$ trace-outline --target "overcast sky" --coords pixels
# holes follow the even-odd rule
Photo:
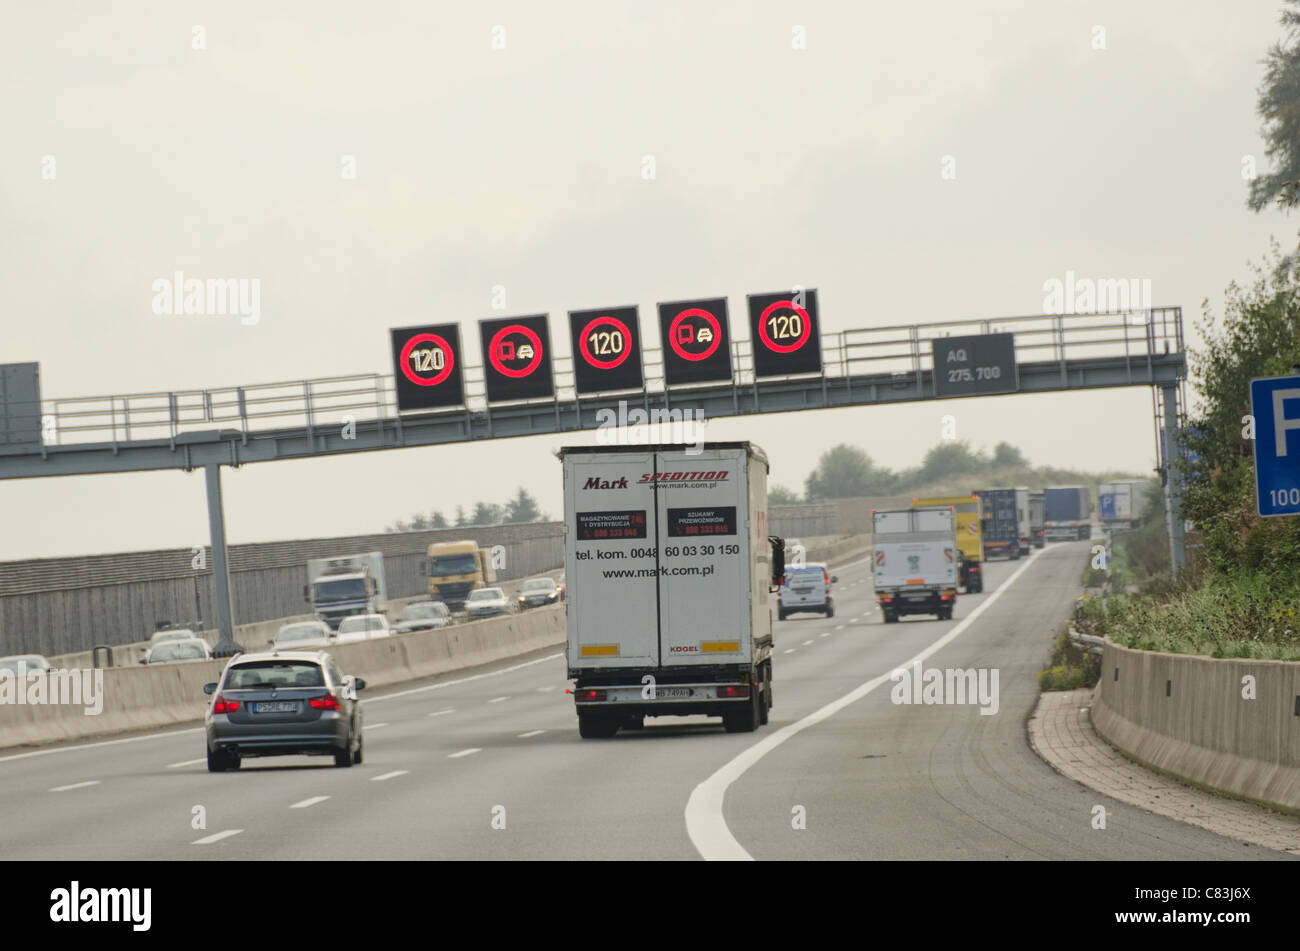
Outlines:
[[[1242,158],[1266,167],[1255,108],[1263,54],[1280,37],[1279,0],[863,3],[261,3],[11,4],[0,39],[0,363],[39,361],[45,398],[192,389],[392,370],[387,328],[458,320],[477,363],[476,321],[492,315],[492,286],[505,286],[508,314],[551,313],[554,339],[568,309],[638,303],[646,342],[657,347],[656,301],[728,295],[734,335],[744,338],[744,294],[800,285],[819,288],[823,330],[1043,312],[1045,281],[1066,276],[1150,279],[1154,305],[1182,305],[1189,331],[1206,298],[1217,312],[1228,281],[1246,280],[1272,234],[1291,247],[1296,225],[1276,212],[1248,212]],[[550,451],[587,433],[367,454],[224,469],[228,540],[240,542],[374,532],[412,513],[507,498],[523,483],[553,517],[560,513],[560,470]],[[770,454],[773,481],[799,490],[822,450],[849,441],[892,468],[914,465],[938,439],[944,413],[976,448],[1011,441],[1036,464],[1147,471],[1153,464],[1150,392],[1142,388],[790,414],[711,423],[708,438],[757,440]],[[0,560],[191,545],[209,541],[201,472],[0,481]],[[261,320],[155,315],[151,283],[178,270],[191,277],[259,279]],[[642,177],[645,155],[655,158],[655,179]],[[942,178],[944,156],[955,160],[956,178]],[[355,179],[343,176],[344,156],[355,157]]]

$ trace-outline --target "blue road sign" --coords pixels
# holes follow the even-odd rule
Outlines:
[[[1288,376],[1251,380],[1251,411],[1255,421],[1254,453],[1256,477],[1257,511],[1260,516],[1300,515],[1300,376]]]

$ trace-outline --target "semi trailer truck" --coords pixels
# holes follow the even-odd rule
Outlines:
[[[1085,539],[1091,537],[1091,518],[1092,508],[1090,491],[1087,486],[1078,485],[1049,486],[1044,490],[1045,512],[1045,534],[1048,541]]]
[[[1018,559],[1021,553],[1020,524],[1017,508],[1017,490],[1013,488],[978,489],[973,494],[981,499],[983,547],[985,558],[1003,557],[1010,559]]]
[[[1101,524],[1109,531],[1127,531],[1139,527],[1140,519],[1142,490],[1147,480],[1119,480],[1100,484],[1098,492],[1098,513]]]
[[[766,723],[772,704],[772,612],[768,595],[784,573],[784,540],[768,535],[767,490],[768,459],[759,447],[746,441],[697,444],[569,447],[561,450],[565,520],[565,570],[567,581],[567,676],[572,679],[579,733],[584,738],[611,738],[620,729],[640,729],[646,716],[720,716],[727,732],[749,732]]]
[[[494,584],[497,579],[489,548],[480,548],[473,539],[433,543],[428,546],[422,572],[429,578],[429,593],[432,598],[443,601],[451,611],[460,610],[473,590]]]

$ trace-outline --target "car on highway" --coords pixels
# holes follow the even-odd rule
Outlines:
[[[834,616],[834,605],[832,585],[838,581],[838,577],[830,575],[824,563],[809,563],[803,566],[792,566],[787,569],[778,592],[778,619],[785,620],[790,614],[802,612],[822,613],[828,618]]]
[[[340,644],[389,637],[391,632],[387,619],[383,614],[361,614],[344,618],[340,623],[334,642]]]
[[[178,640],[169,640],[149,649],[140,664],[157,664],[199,662],[212,659],[212,652],[208,643],[198,637]]]
[[[444,602],[435,600],[413,602],[405,607],[392,627],[392,634],[400,635],[422,630],[442,629],[452,623],[450,611]]]
[[[296,650],[314,647],[324,647],[334,642],[335,637],[334,633],[325,622],[317,620],[290,623],[282,626],[276,634],[271,646],[274,648]]]
[[[509,603],[502,589],[498,587],[484,587],[473,590],[465,602],[465,609],[470,619],[478,619],[505,614],[509,612]]]
[[[554,579],[547,577],[540,577],[526,580],[521,587],[517,600],[520,609],[525,609],[559,603],[561,599],[562,591]]]
[[[347,767],[363,762],[363,711],[356,694],[365,687],[365,680],[343,674],[332,655],[324,651],[271,651],[237,655],[228,662],[218,682],[205,684],[204,692],[213,698],[204,719],[209,772],[236,770],[245,757],[296,755],[333,755],[335,767]]]
[[[145,646],[141,649],[142,653],[146,653],[160,644],[182,640],[201,639],[199,634],[191,628],[174,628],[168,627],[154,632]]]
[[[0,656],[0,671],[8,670],[17,675],[21,673],[44,672],[54,669],[43,655],[35,654]]]

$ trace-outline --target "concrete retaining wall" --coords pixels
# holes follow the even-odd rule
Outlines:
[[[87,717],[79,705],[0,704],[0,748],[79,738],[137,729],[149,729],[201,720],[209,702],[202,685],[218,680],[225,665],[224,659],[207,662],[103,669],[103,712]],[[365,678],[370,688],[487,663],[565,642],[565,609],[559,605],[501,618],[472,622],[438,630],[331,647],[330,651],[344,672]]]
[[[1109,643],[1103,647],[1102,672],[1092,709],[1092,719],[1101,736],[1138,762],[1201,786],[1300,814],[1300,667],[1296,662],[1221,659],[1135,650]],[[1243,678],[1254,677],[1255,699],[1243,698]]]

